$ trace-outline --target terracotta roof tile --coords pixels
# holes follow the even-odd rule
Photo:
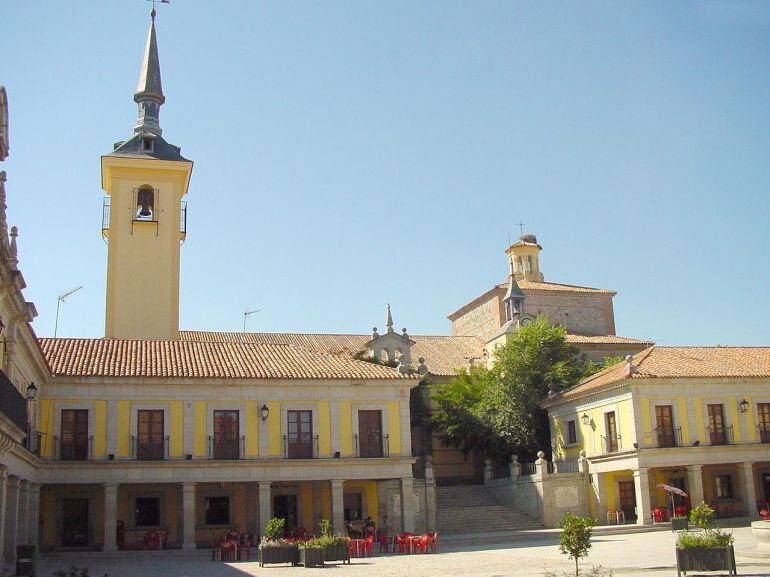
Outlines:
[[[636,369],[629,377],[625,360],[590,377],[571,389],[558,394],[548,400],[547,404],[562,399],[569,399],[628,379],[687,378],[731,378],[770,377],[770,347],[673,347],[653,346],[633,356],[632,361]]]
[[[356,360],[346,354],[332,354],[288,344],[241,342],[160,341],[144,340],[42,338],[40,343],[53,375],[163,378],[280,379],[378,380],[415,379],[416,375],[402,375],[396,369]]]
[[[565,292],[588,293],[594,294],[615,295],[616,291],[604,289],[559,283],[530,281],[522,279],[523,280],[517,280],[518,285],[525,293],[528,291],[554,291]],[[507,282],[496,286],[499,288],[507,289]]]

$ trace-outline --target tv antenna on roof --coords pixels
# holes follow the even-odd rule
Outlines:
[[[65,293],[60,294],[58,298],[57,303],[55,322],[54,338],[57,338],[58,326],[59,315],[60,309],[60,305],[70,296],[84,287],[80,286]]]
[[[246,327],[247,319],[250,315],[261,312],[261,309],[256,309],[258,310],[246,311],[243,314],[244,317],[243,322],[243,332],[245,335],[246,331]]]

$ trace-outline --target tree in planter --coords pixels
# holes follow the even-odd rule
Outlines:
[[[577,350],[565,340],[566,330],[562,327],[550,325],[544,317],[540,317],[532,323],[517,330],[504,346],[495,351],[492,368],[476,367],[468,371],[460,371],[454,379],[439,389],[435,397],[441,409],[432,421],[445,443],[459,446],[466,454],[475,449],[500,462],[507,461],[511,454],[534,454],[539,450],[550,446],[550,434],[546,411],[539,406],[552,390],[558,391],[576,384],[585,372]]]
[[[564,519],[557,525],[562,531],[560,535],[560,551],[575,561],[575,576],[578,577],[579,573],[579,559],[587,556],[592,545],[591,540],[592,529],[596,524],[596,520],[589,517],[578,517],[566,512]]]
[[[267,541],[282,541],[284,536],[285,519],[281,518],[271,518],[266,525],[263,539]]]

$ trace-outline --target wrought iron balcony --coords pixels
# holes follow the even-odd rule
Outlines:
[[[677,428],[658,428],[654,429],[657,441],[657,446],[661,448],[676,447],[682,446],[682,433],[681,426]]]
[[[145,439],[131,436],[132,459],[142,461],[167,460],[169,457],[169,443],[170,437],[166,436],[157,442],[149,442]]]
[[[15,425],[25,433],[28,429],[28,424],[27,401],[8,378],[4,372],[0,370],[0,411]]]
[[[209,436],[208,439],[209,452],[208,453],[209,459],[218,460],[240,460],[245,458],[245,436],[226,436],[222,437],[214,436]]]
[[[372,434],[374,435],[353,435],[353,443],[355,455],[362,458],[380,458],[389,456],[389,435]]]
[[[761,423],[757,425],[759,432],[760,443],[770,443],[770,423]]]
[[[89,461],[93,459],[93,436],[77,435],[66,435],[62,437],[56,436],[53,437],[53,458],[56,460],[69,461]]]
[[[731,425],[726,427],[722,426],[717,427],[707,426],[706,429],[707,437],[709,440],[710,445],[726,445],[734,443],[733,436],[733,427]]]
[[[283,435],[284,449],[284,457],[290,459],[310,459],[319,457],[319,435],[312,437],[309,435]]]
[[[609,435],[607,436],[602,436],[602,447],[603,453],[611,453],[618,452],[622,446],[621,439],[621,435]]]

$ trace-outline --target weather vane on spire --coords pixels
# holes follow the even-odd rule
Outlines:
[[[145,0],[152,3],[151,17],[154,21],[156,14],[156,12],[155,8],[156,2],[163,4],[169,4],[171,0]]]

